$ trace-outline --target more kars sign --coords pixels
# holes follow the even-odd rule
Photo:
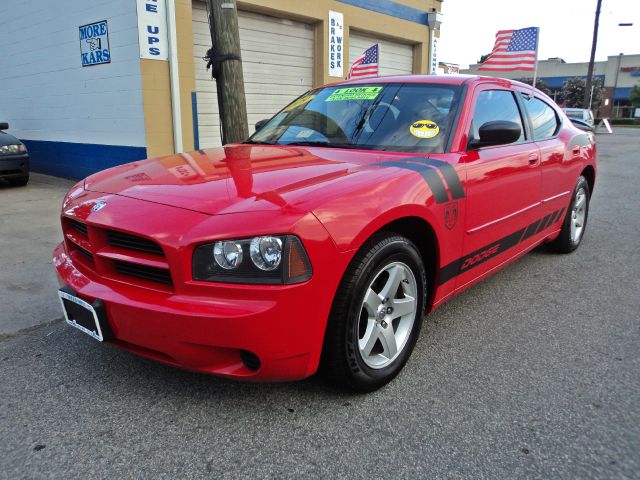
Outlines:
[[[335,11],[329,11],[329,76],[339,77],[343,77],[344,52],[343,19],[343,14]]]
[[[145,59],[168,60],[168,31],[166,17],[166,0],[137,0],[137,9],[140,57]]]
[[[81,56],[82,66],[84,67],[108,63],[111,63],[111,57],[109,43],[107,21],[103,20],[95,23],[84,25],[79,27],[79,35]]]

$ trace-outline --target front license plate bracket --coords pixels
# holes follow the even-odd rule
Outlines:
[[[58,294],[64,315],[66,323],[78,329],[87,334],[96,340],[101,341],[113,339],[113,335],[106,317],[106,310],[103,302],[98,299],[91,303],[84,301],[69,287],[65,286],[58,291]]]

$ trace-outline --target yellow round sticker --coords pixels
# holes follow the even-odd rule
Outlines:
[[[434,122],[430,120],[427,119],[423,120],[419,120],[413,123],[410,127],[410,133],[414,136],[418,138],[425,139],[430,139],[436,137],[439,133],[439,126]]]

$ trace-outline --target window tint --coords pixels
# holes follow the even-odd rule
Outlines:
[[[549,105],[535,97],[529,97],[523,96],[525,107],[532,123],[534,138],[537,139],[543,139],[552,137],[556,134],[559,126],[559,122],[556,113]]]
[[[516,123],[521,127],[521,135],[518,141],[524,140],[524,130],[521,116],[513,93],[505,90],[486,90],[480,92],[477,98],[471,129],[470,135],[472,139],[479,140],[478,130],[484,123],[492,121],[508,121]]]

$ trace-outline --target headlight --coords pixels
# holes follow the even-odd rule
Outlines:
[[[16,154],[25,153],[26,149],[24,145],[22,144],[12,144],[10,145],[6,145],[0,146],[0,154]]]
[[[287,284],[298,283],[308,280],[312,274],[311,264],[299,238],[291,235],[279,236],[270,235],[251,238],[222,240],[214,243],[199,246],[194,250],[193,259],[193,276],[194,280],[234,283],[261,284]]]
[[[275,270],[281,264],[282,250],[282,241],[280,238],[271,236],[266,236],[264,237],[257,237],[252,239],[250,245],[250,251],[251,259],[256,266],[262,270],[267,271]]]
[[[215,243],[213,249],[213,254],[217,265],[226,270],[235,269],[242,263],[243,255],[242,247],[239,243],[231,241],[221,241]]]

